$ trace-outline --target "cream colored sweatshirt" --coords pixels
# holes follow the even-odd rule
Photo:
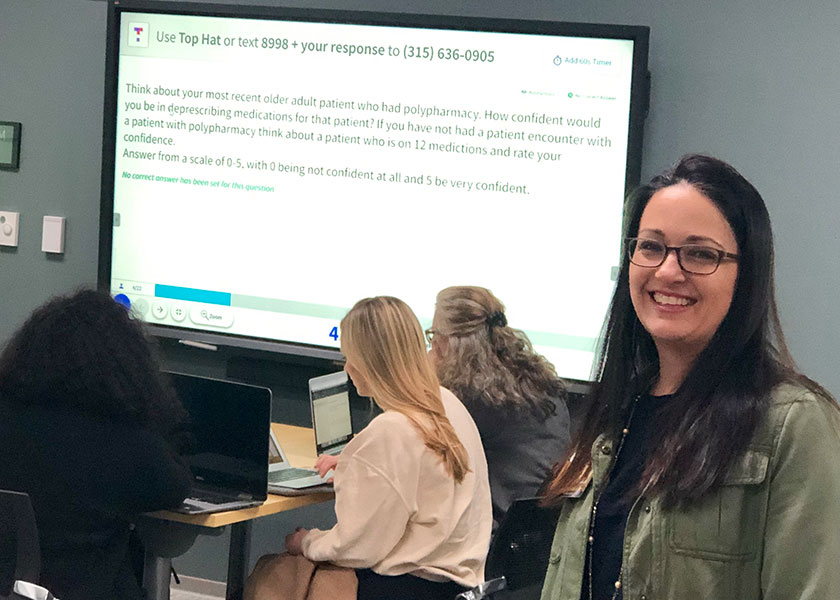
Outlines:
[[[337,523],[330,531],[311,530],[302,541],[303,554],[313,561],[326,561],[352,568],[369,568],[381,575],[411,574],[435,581],[452,580],[462,585],[472,587],[483,581],[485,561],[491,536],[492,513],[486,461],[478,431],[471,417],[460,401],[448,390],[440,388],[446,414],[469,456],[470,470],[459,485],[447,472],[438,455],[425,446],[419,434],[403,414],[389,410],[377,417],[347,445],[341,454],[335,472],[336,513]]]

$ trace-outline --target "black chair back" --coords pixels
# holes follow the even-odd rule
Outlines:
[[[556,510],[543,508],[538,505],[538,498],[517,499],[508,510],[493,538],[487,560],[486,575],[488,579],[504,576],[507,590],[515,590],[537,584],[542,584],[546,571],[558,515]]]
[[[28,494],[14,491],[0,490],[0,600],[21,598],[12,591],[15,581],[19,580],[38,584],[41,564],[39,538],[34,512]]]

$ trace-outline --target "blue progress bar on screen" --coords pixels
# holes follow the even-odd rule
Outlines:
[[[227,306],[231,306],[231,294],[229,293],[196,289],[176,286],[155,284],[155,295],[156,297],[218,305]]]

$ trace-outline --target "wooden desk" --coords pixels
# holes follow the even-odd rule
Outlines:
[[[237,600],[241,598],[248,567],[251,536],[251,524],[254,519],[333,499],[335,494],[329,492],[290,497],[269,494],[267,500],[259,506],[233,511],[199,515],[189,515],[167,511],[158,511],[145,515],[155,520],[186,525],[180,531],[187,536],[192,535],[189,545],[203,530],[221,528],[231,524],[228,572],[226,591],[226,600]],[[282,424],[272,423],[272,429],[287,455],[292,466],[303,467],[313,467],[316,458],[315,453],[314,433],[312,429]],[[149,600],[168,600],[171,559],[147,550],[145,563],[144,586]]]

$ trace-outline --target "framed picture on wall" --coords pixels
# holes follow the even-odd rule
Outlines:
[[[0,121],[0,169],[7,170],[18,171],[19,166],[20,142],[22,126],[20,122],[16,122]]]

